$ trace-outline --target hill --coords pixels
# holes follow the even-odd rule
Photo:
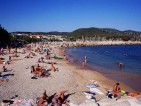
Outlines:
[[[134,31],[130,30],[122,31],[116,29],[108,28],[81,28],[79,29],[78,29],[70,33],[69,34],[69,35],[82,36],[93,36],[97,35],[101,36],[112,35],[110,36],[117,35],[115,36],[119,35],[121,36],[122,35],[133,35],[137,36],[141,35],[141,32]]]
[[[123,41],[134,40],[132,41],[137,40],[141,40],[141,32],[135,31],[130,30],[122,31],[116,29],[108,28],[97,28],[91,27],[93,28],[81,28],[74,31],[70,33],[68,33],[67,37],[70,38],[70,36],[73,40],[82,39],[84,40],[85,38],[87,39],[91,38],[89,39],[98,40],[110,40],[108,39],[115,40],[125,40]]]

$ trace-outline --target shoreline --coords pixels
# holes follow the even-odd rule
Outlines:
[[[14,96],[14,95],[18,95],[18,99],[22,100],[27,99],[33,99],[35,102],[37,97],[41,97],[42,94],[45,89],[47,94],[47,95],[51,95],[59,91],[65,90],[69,90],[68,94],[72,94],[67,98],[73,103],[80,104],[86,101],[87,100],[83,92],[85,91],[89,91],[89,89],[85,87],[89,84],[91,84],[89,80],[97,80],[100,86],[98,89],[99,89],[105,94],[103,95],[96,95],[97,100],[102,100],[105,96],[107,88],[108,89],[113,88],[113,86],[117,81],[109,79],[100,73],[95,71],[94,72],[88,69],[84,69],[73,63],[71,63],[65,60],[55,60],[54,57],[51,61],[56,61],[55,67],[59,69],[59,71],[55,72],[49,72],[51,73],[51,77],[45,78],[31,79],[32,75],[30,67],[35,64],[39,64],[37,63],[38,58],[39,58],[45,55],[46,54],[40,54],[36,53],[37,55],[33,58],[26,59],[22,57],[27,56],[28,52],[25,54],[21,54],[21,51],[17,54],[20,55],[14,62],[13,64],[7,65],[6,66],[9,70],[9,68],[13,69],[12,73],[14,73],[14,76],[8,77],[9,81],[4,83],[0,86],[0,102],[3,100],[7,100]],[[62,49],[58,44],[51,43],[49,44],[52,49],[53,53],[58,57],[63,57],[63,53]],[[120,82],[122,88],[128,91],[136,93],[137,92],[133,89],[124,84],[125,83]],[[51,65],[49,64],[44,63],[40,63],[40,65],[45,67],[49,69]],[[7,58],[10,54],[4,56],[4,58]],[[18,50],[22,51],[23,47]],[[3,65],[0,65],[1,69]],[[50,61],[49,59],[45,61]]]
[[[88,67],[82,67],[82,64],[81,64],[79,59],[76,60],[78,60],[76,64],[76,62],[71,62],[75,64],[73,64],[72,66],[73,68],[73,65],[76,67],[81,67],[82,70],[85,70],[93,72],[92,74],[94,74],[96,72],[100,73],[101,75],[106,77],[107,78],[111,80],[114,80],[115,83],[118,82],[124,83],[125,85],[132,89],[132,92],[141,93],[141,86],[139,86],[139,82],[140,84],[141,83],[141,79],[140,75],[141,77],[140,73],[139,75],[136,73],[133,74],[133,73],[124,72],[114,71],[107,69],[106,69],[102,67],[99,67],[102,69],[99,69],[95,68],[95,69],[91,67],[87,66]],[[76,57],[74,57],[73,54],[67,54],[68,52],[64,55],[71,56],[69,57],[71,61],[72,60]],[[135,84],[137,84],[138,82],[138,85]]]
[[[76,41],[74,42],[63,42],[62,45],[64,47],[80,47],[85,46],[83,47],[88,46],[112,46],[116,45],[114,46],[119,45],[141,45],[141,42],[139,41]]]

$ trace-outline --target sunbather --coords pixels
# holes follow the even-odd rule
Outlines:
[[[54,67],[52,63],[51,65],[51,69],[50,70],[54,72],[58,70],[56,69],[55,66]]]
[[[3,67],[3,72],[6,72],[7,70],[7,69],[4,65]]]
[[[121,84],[118,83],[117,82],[115,86],[114,84],[113,91],[113,96],[118,98],[116,100],[120,98],[121,98],[120,90],[121,90],[119,85]]]
[[[19,57],[19,54],[18,56],[16,52],[13,56],[12,54],[12,57]]]
[[[49,97],[47,95],[45,90],[41,98],[37,98],[37,106],[47,106]]]
[[[57,106],[61,106],[65,100],[65,96],[64,98],[66,92],[68,91],[66,90],[67,91],[62,91],[58,93],[57,93],[52,100],[52,105],[55,106],[53,105]]]

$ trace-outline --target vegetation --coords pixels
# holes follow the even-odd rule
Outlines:
[[[78,29],[70,33],[69,33],[65,36],[66,38],[67,39],[71,41],[81,40],[86,41],[84,40],[95,41],[110,40],[117,40],[130,41],[128,40],[135,41],[141,41],[141,32],[133,31],[129,30],[125,31],[120,31],[115,29],[105,28],[80,28],[82,29]]]
[[[0,47],[4,47],[9,46],[13,47],[18,46],[23,46],[21,45],[33,42],[37,42],[41,41],[41,39],[33,38],[32,38],[29,36],[13,36],[12,34],[8,33],[9,32],[2,27],[1,26],[0,24]]]
[[[43,38],[37,39],[39,38],[32,38],[29,36],[27,35],[62,35],[62,38],[66,39],[68,41],[75,41],[79,40],[84,41],[98,41],[109,40],[113,40],[132,41],[141,41],[141,32],[133,31],[132,30],[120,31],[116,29],[106,28],[81,28],[76,30],[72,32],[56,32],[58,31],[50,32],[12,32],[11,34],[6,31],[0,24],[0,47],[9,46],[14,46],[21,45],[33,42],[45,41],[52,42],[57,41],[59,42],[60,40],[56,38]],[[17,35],[18,33],[23,34],[21,35]]]
[[[5,46],[10,43],[11,36],[10,35],[0,24],[0,47]]]

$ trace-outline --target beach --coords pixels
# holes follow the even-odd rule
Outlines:
[[[21,53],[23,49],[24,48],[20,48],[19,50],[18,48],[18,53],[19,57],[13,58],[13,62],[9,65],[5,65],[8,69],[12,69],[11,73],[15,74],[13,75],[15,76],[10,76],[8,77],[8,81],[1,82],[0,85],[0,102],[2,102],[2,100],[7,100],[11,98],[16,95],[18,95],[18,99],[20,100],[29,99],[33,99],[35,104],[35,102],[37,97],[41,97],[41,96],[45,89],[48,96],[52,95],[57,92],[64,90],[68,90],[67,94],[69,94],[68,101],[69,99],[71,103],[80,104],[86,101],[86,97],[85,97],[83,92],[85,91],[89,91],[89,89],[85,86],[91,83],[90,80],[94,80],[97,81],[100,87],[98,88],[105,94],[107,89],[112,89],[114,84],[118,81],[112,80],[100,73],[95,71],[91,71],[90,69],[84,68],[66,60],[62,59],[56,59],[52,58],[49,60],[45,60],[45,62],[50,61],[54,61],[58,64],[54,64],[55,67],[59,69],[59,71],[55,72],[50,72],[50,76],[46,78],[30,79],[33,75],[31,72],[31,66],[37,64],[39,64],[47,69],[51,68],[51,64],[43,63],[37,63],[39,57],[45,57],[46,54],[40,54],[35,52],[36,56],[32,58],[23,58],[30,52],[27,52],[24,54]],[[60,45],[56,43],[52,43],[48,45],[52,50],[51,49],[51,53],[58,57],[64,58],[63,57],[64,53]],[[121,82],[119,82],[122,89],[132,92],[137,93],[137,90],[133,89]],[[96,94],[96,99],[100,101],[105,99],[105,95],[100,95]],[[9,54],[8,54],[1,57],[5,58],[9,58],[7,57],[12,54]],[[0,65],[0,69],[2,70],[2,65]],[[94,105],[89,105],[92,106]]]

